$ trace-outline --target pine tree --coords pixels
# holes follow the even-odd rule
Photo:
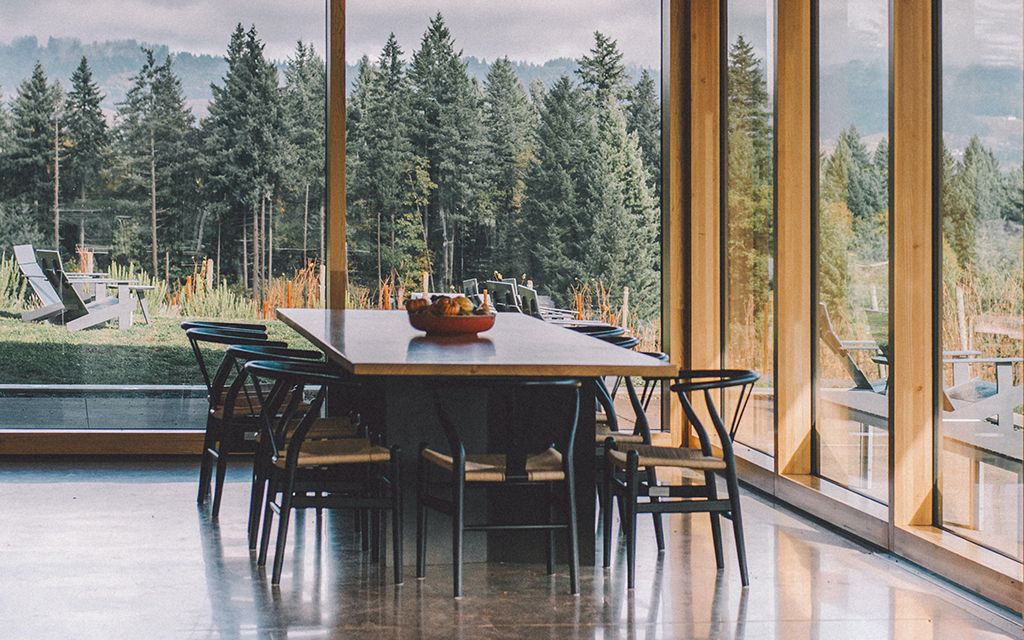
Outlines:
[[[147,200],[150,254],[154,276],[160,273],[159,258],[161,247],[159,230],[164,227],[177,242],[176,251],[181,249],[182,236],[191,230],[193,216],[186,217],[184,208],[194,199],[195,187],[194,129],[195,118],[187,107],[181,84],[172,67],[173,59],[169,56],[159,65],[152,50],[143,48],[145,62],[126,95],[125,101],[118,104],[119,141],[126,164],[127,179],[123,189],[131,193],[146,193]]]
[[[975,224],[977,219],[975,174],[962,163],[955,160],[944,143],[942,149],[942,219],[943,237],[955,254],[958,268],[965,271],[970,269],[974,262],[975,242]]]
[[[661,203],[661,110],[657,97],[655,83],[648,70],[644,69],[639,80],[631,92],[629,105],[627,111],[627,123],[629,133],[636,133],[641,150],[643,164],[649,175],[648,188],[655,202]]]
[[[851,124],[848,130],[842,132],[840,137],[845,141],[850,151],[850,169],[848,177],[848,207],[855,217],[854,224],[856,228],[859,220],[870,220],[874,214],[885,209],[887,205],[887,186],[876,171],[871,157],[854,124]]]
[[[351,101],[358,116],[348,127],[348,195],[354,272],[362,274],[368,286],[377,287],[392,273],[419,271],[428,263],[421,225],[422,197],[429,197],[432,190],[423,159],[413,156],[408,127],[412,94],[401,57],[403,53],[392,33],[381,53],[376,66],[365,57],[361,60]]]
[[[772,177],[772,142],[771,115],[766,82],[761,60],[755,57],[753,47],[740,35],[729,50],[728,83],[728,130],[730,137],[737,131],[743,131],[751,140],[753,147],[756,185],[771,183]]]
[[[1003,198],[1002,182],[1003,178],[999,166],[999,162],[992,151],[983,146],[977,134],[972,137],[964,151],[963,168],[972,174],[974,185],[974,204],[976,219],[980,221],[999,219],[1004,205]]]
[[[267,265],[266,201],[272,198],[281,178],[285,156],[283,115],[276,68],[264,58],[262,45],[253,26],[246,32],[239,23],[231,37],[226,58],[228,69],[223,79],[223,86],[211,85],[213,99],[209,106],[209,118],[205,121],[208,196],[221,220],[221,228],[231,235],[227,242],[248,238],[252,252],[252,288],[254,299],[261,300],[264,292],[262,282]],[[246,262],[249,256],[241,255],[240,260]]]
[[[8,165],[11,179],[6,181],[7,197],[20,199],[34,207],[38,221],[42,224],[49,219],[48,213],[53,202],[54,142],[59,93],[54,85],[50,85],[42,65],[38,61],[34,67],[32,75],[21,84],[12,105],[13,120]]]
[[[427,160],[431,181],[437,185],[427,209],[431,253],[441,257],[439,284],[446,289],[459,279],[466,264],[474,271],[483,267],[479,257],[460,244],[468,238],[479,235],[469,208],[479,188],[477,173],[482,165],[482,133],[479,90],[470,79],[463,61],[439,12],[431,22],[421,41],[420,49],[413,53],[409,74],[414,90],[412,109],[417,118],[412,135],[414,153]],[[456,262],[456,254],[461,254],[462,259]]]
[[[101,187],[99,183],[109,144],[109,133],[107,123],[99,104],[103,99],[98,86],[93,80],[87,59],[83,56],[78,67],[71,76],[72,87],[68,94],[67,115],[65,130],[70,146],[66,154],[69,179],[64,179],[69,192],[84,200],[88,192],[97,193]]]
[[[594,31],[595,45],[590,51],[590,56],[584,56],[577,61],[578,65],[577,76],[583,86],[596,94],[597,104],[603,104],[608,95],[617,101],[626,100],[629,90],[630,79],[622,63],[623,53],[618,50],[616,41],[606,37],[598,31]]]
[[[1004,178],[1003,186],[1004,194],[1001,215],[1004,220],[1017,223],[1024,223],[1024,169],[1019,165],[1013,168]]]
[[[285,71],[286,83],[284,97],[284,109],[289,148],[289,160],[287,170],[287,180],[291,189],[296,191],[302,202],[302,254],[304,267],[308,259],[308,239],[310,210],[319,210],[323,216],[323,200],[325,180],[325,160],[326,114],[325,110],[326,90],[326,70],[324,61],[315,51],[312,45],[307,46],[300,40],[297,45],[294,57],[288,60]]]
[[[486,79],[483,118],[486,134],[486,178],[488,186],[486,201],[482,208],[487,210],[493,221],[493,236],[489,244],[494,247],[493,267],[500,271],[506,271],[523,248],[518,243],[515,227],[521,223],[521,209],[526,196],[525,177],[534,159],[536,116],[528,96],[508,58],[500,58],[492,64]]]
[[[511,273],[532,273],[539,290],[551,296],[557,304],[568,304],[572,288],[582,274],[587,236],[592,226],[585,218],[583,210],[589,195],[589,183],[594,174],[598,147],[600,143],[592,92],[573,86],[570,78],[563,76],[556,81],[544,96],[538,133],[537,162],[531,168],[526,180],[528,197],[523,206],[523,220],[515,236],[524,248],[519,257],[520,263],[510,266]]]

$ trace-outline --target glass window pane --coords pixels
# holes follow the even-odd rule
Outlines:
[[[728,147],[727,203],[724,247],[726,252],[725,359],[726,367],[754,369],[762,374],[736,437],[737,441],[769,455],[774,455],[773,259],[774,239],[773,216],[773,161],[772,95],[774,72],[774,15],[772,3],[746,0],[728,3]]]
[[[185,318],[266,323],[273,339],[297,340],[273,315],[275,307],[321,305],[320,281],[324,130],[324,3],[306,1],[246,9],[215,2],[169,5],[158,16],[128,0],[117,7],[120,13],[152,18],[129,21],[99,15],[88,2],[70,5],[58,15],[42,4],[19,15],[20,39],[0,46],[0,284],[0,360],[5,362],[0,384],[15,385],[0,398],[0,428],[55,429],[204,429],[207,389],[180,324]],[[43,269],[33,288],[23,279],[12,249],[32,244]],[[223,347],[205,352],[213,368],[219,364]],[[53,304],[53,315],[39,313],[45,301]],[[86,273],[103,275],[82,283]]]
[[[822,0],[820,4],[819,93],[819,215],[817,283],[819,336],[817,374],[816,465],[820,476],[880,501],[887,501],[887,455],[888,271],[888,97],[888,3],[884,0]]]
[[[977,0],[948,0],[943,2],[943,124],[942,223],[943,237],[942,316],[943,374],[942,421],[938,431],[942,526],[1018,560],[1022,559],[1021,457],[1021,410],[1024,398],[1021,386],[1022,326],[1024,222],[1022,151],[1024,20],[1020,3]]]

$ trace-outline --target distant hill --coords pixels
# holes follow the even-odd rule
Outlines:
[[[87,44],[73,38],[52,38],[42,47],[34,36],[14,40],[10,45],[0,44],[0,87],[2,87],[4,104],[9,105],[21,83],[30,76],[37,60],[41,62],[50,80],[58,78],[66,90],[70,88],[70,78],[83,56],[87,58],[95,80],[105,97],[101,107],[112,113],[131,85],[131,78],[139,72],[144,62],[141,44],[134,40],[111,41]],[[221,57],[183,52],[174,54],[173,68],[181,80],[190,106],[197,115],[205,113],[206,105],[212,97],[210,82],[220,83],[227,68],[225,60]],[[167,46],[144,44],[162,61],[170,53]]]
[[[0,87],[4,104],[9,106],[22,82],[30,76],[37,60],[41,62],[50,80],[58,78],[66,89],[70,87],[70,77],[84,55],[88,60],[94,78],[105,97],[102,107],[111,115],[131,85],[131,79],[141,68],[144,62],[141,46],[150,47],[161,62],[170,52],[166,45],[153,45],[130,40],[85,44],[75,38],[51,38],[42,46],[34,36],[15,39],[10,45],[0,44]],[[223,57],[174,51],[173,68],[181,80],[188,103],[197,117],[205,115],[208,102],[212,99],[211,83],[221,84],[228,65]],[[540,65],[522,62],[512,63],[525,87],[534,79],[539,79],[549,86],[562,75],[574,76],[576,65],[573,59],[559,58]],[[484,83],[490,64],[471,56],[466,58],[469,73]],[[346,65],[348,92],[352,90],[357,67]],[[640,76],[641,68],[633,66],[626,69],[636,81]],[[276,61],[283,82],[285,61]],[[652,71],[655,81],[660,87],[660,75]]]

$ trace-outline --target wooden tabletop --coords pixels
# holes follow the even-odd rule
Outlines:
[[[406,311],[295,309],[277,309],[277,316],[351,373],[358,375],[419,376],[457,376],[476,375],[501,376],[592,377],[607,375],[672,376],[679,372],[676,366],[522,314],[499,312],[493,328],[476,336],[442,337],[428,336],[409,325]]]

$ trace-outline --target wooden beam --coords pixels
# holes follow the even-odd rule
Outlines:
[[[890,431],[890,515],[894,527],[932,524],[934,436],[937,335],[935,327],[935,266],[933,260],[933,240],[937,215],[933,192],[934,177],[933,126],[936,105],[933,99],[933,20],[937,19],[931,2],[895,2],[891,5],[890,170],[890,366],[889,421]]]
[[[684,203],[685,236],[687,248],[684,266],[684,286],[688,300],[684,309],[687,349],[683,361],[685,368],[698,369],[720,368],[721,364],[721,278],[720,261],[721,183],[721,123],[720,41],[721,11],[720,0],[698,0],[689,3],[689,64],[690,116],[688,201]]]
[[[202,452],[204,432],[189,430],[50,430],[46,431],[12,430],[0,430],[0,450],[5,455],[198,455]]]
[[[326,307],[333,309],[344,309],[347,287],[346,209],[345,152],[346,130],[345,75],[345,0],[328,0],[327,9],[327,91],[326,210],[327,214],[326,235],[327,294]]]
[[[791,475],[804,475],[812,473],[811,421],[812,417],[812,299],[811,276],[813,265],[812,238],[813,194],[812,169],[817,156],[812,129],[812,93],[811,82],[812,60],[811,0],[793,0],[777,4],[777,54],[775,98],[776,154],[775,169],[775,301],[776,399],[775,426],[776,473]]]
[[[684,350],[689,329],[684,309],[687,305],[684,293],[684,257],[686,253],[686,243],[684,231],[684,205],[690,191],[686,179],[689,174],[688,123],[689,113],[689,71],[687,65],[689,19],[687,0],[665,0],[663,7],[663,20],[669,24],[663,44],[663,85],[669,87],[663,94],[663,107],[662,160],[663,164],[662,267],[662,348],[670,357],[670,361],[678,364],[684,362]],[[665,388],[661,405],[676,447],[681,442],[682,412],[680,405]]]

